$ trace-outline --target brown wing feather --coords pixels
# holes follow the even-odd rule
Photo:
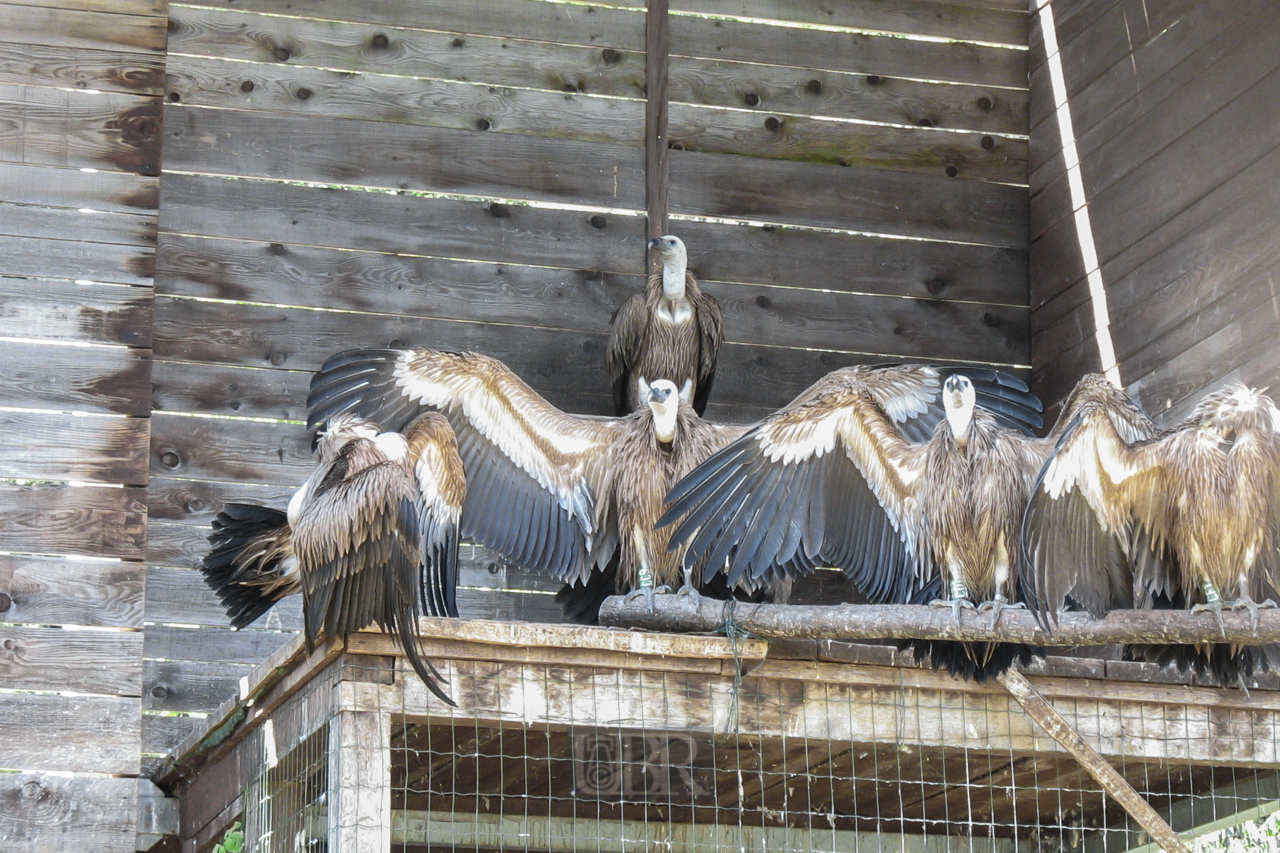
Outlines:
[[[628,397],[631,369],[638,354],[649,315],[646,293],[642,292],[633,295],[623,303],[610,320],[611,328],[606,355],[606,369],[610,376],[616,415],[622,416],[632,411]]]

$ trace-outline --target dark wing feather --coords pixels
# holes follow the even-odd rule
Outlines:
[[[628,391],[631,380],[632,369],[648,318],[645,293],[641,292],[633,295],[616,311],[610,321],[611,329],[606,355],[606,368],[611,380],[615,414],[620,417],[629,414]]]
[[[228,502],[215,517],[209,537],[210,549],[203,559],[201,568],[205,581],[219,598],[233,627],[244,628],[258,619],[283,597],[301,591],[293,564],[291,533],[285,512],[268,507]]]
[[[715,376],[719,353],[724,341],[723,320],[721,308],[715,298],[698,290],[693,300],[699,333],[699,361],[696,386],[692,403],[694,409],[699,416],[703,415],[708,403]]]

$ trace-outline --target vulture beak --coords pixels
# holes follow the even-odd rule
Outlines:
[[[658,238],[652,238],[648,243],[648,248],[655,250],[661,250],[661,240]]]

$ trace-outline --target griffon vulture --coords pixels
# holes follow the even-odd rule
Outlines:
[[[428,412],[409,423],[402,434],[380,433],[374,422],[348,414],[333,418],[318,438],[318,467],[289,501],[287,512],[230,504],[217,518],[204,568],[206,579],[228,608],[234,626],[246,625],[287,594],[302,591],[306,640],[310,648],[321,634],[337,638],[375,622],[398,639],[415,671],[438,698],[454,704],[439,686],[440,676],[418,651],[416,632],[419,613],[456,616],[457,528],[466,484],[452,431],[443,416]]]
[[[546,574],[572,587],[561,598],[567,609],[589,622],[591,607],[614,572],[613,592],[652,594],[682,579],[682,551],[668,552],[669,532],[653,529],[668,488],[697,464],[744,430],[702,421],[669,380],[656,380],[646,390],[646,408],[623,418],[571,415],[552,406],[498,360],[472,353],[383,349],[350,351],[331,358],[314,378],[308,400],[310,424],[314,427],[343,412],[353,412],[393,429],[428,407],[440,410],[453,426],[468,479],[460,532],[523,568]],[[683,591],[696,592],[693,562],[683,570]]]
[[[1019,526],[1030,488],[1048,450],[1024,432],[1040,424],[1039,403],[1020,381],[994,370],[946,371],[924,366],[874,368],[855,366],[835,371],[693,471],[672,490],[662,525],[682,518],[671,540],[686,547],[686,560],[704,560],[708,573],[725,566],[731,583],[742,577],[764,580],[775,572],[795,573],[823,564],[841,567],[866,597],[877,603],[933,603],[955,609],[978,605],[998,618],[1000,610],[1019,601]],[[1029,647],[1011,644],[912,643],[919,657],[931,650],[934,667],[945,666],[954,674],[983,681],[1031,654]]]
[[[648,405],[642,387],[666,378],[674,383],[700,416],[704,413],[715,373],[717,357],[724,340],[721,309],[713,297],[702,292],[694,276],[687,271],[687,253],[683,242],[675,236],[665,236],[651,240],[649,247],[657,251],[662,261],[662,271],[650,277],[643,293],[635,294],[615,312],[606,356],[606,366],[612,381],[616,415],[623,416]]]
[[[1078,410],[1046,464],[1026,513],[1025,546],[1032,564],[1031,593],[1043,620],[1068,602],[1099,616],[1114,608],[1187,608],[1220,612],[1225,607],[1249,609],[1256,620],[1258,607],[1271,607],[1280,575],[1280,439],[1272,400],[1238,383],[1205,396],[1185,421],[1161,436],[1150,422],[1095,402]],[[1129,647],[1129,656],[1176,665],[1227,686],[1241,683],[1276,659],[1277,648],[1206,644]]]

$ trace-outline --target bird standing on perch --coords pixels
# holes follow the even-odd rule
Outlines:
[[[606,358],[606,367],[611,377],[616,415],[622,416],[647,406],[643,389],[659,379],[671,380],[700,417],[704,413],[715,373],[718,354],[724,340],[721,309],[714,297],[703,293],[695,278],[688,270],[686,247],[679,238],[670,235],[652,239],[648,245],[657,252],[662,261],[661,271],[650,277],[643,293],[634,294],[614,313]]]
[[[454,704],[440,686],[441,676],[419,653],[417,634],[418,615],[456,616],[458,522],[466,483],[452,432],[445,418],[431,412],[410,422],[402,433],[381,433],[373,422],[347,414],[333,419],[319,436],[317,468],[289,501],[287,513],[231,504],[219,514],[204,567],[206,580],[227,606],[234,626],[244,627],[282,597],[300,590],[303,594],[304,630],[309,649],[321,635],[340,637],[375,623],[397,638],[413,668],[433,692],[448,704]]]
[[[773,572],[796,573],[824,564],[841,567],[865,596],[875,603],[932,603],[958,610],[977,605],[997,619],[1002,608],[1020,605],[1019,525],[1031,485],[1048,450],[1024,432],[1040,423],[1039,402],[1017,379],[994,370],[957,371],[910,365],[884,368],[850,367],[829,373],[787,406],[701,465],[673,489],[661,525],[680,520],[671,541],[686,546],[686,560],[705,560],[708,573],[726,565],[730,583],[742,577],[764,580]],[[1018,644],[970,644],[911,641],[912,647],[956,675],[981,680],[997,675],[1018,659],[1028,660],[1032,649]]]
[[[605,593],[654,594],[683,580],[682,591],[695,592],[698,585],[692,562],[682,570],[681,551],[668,551],[669,532],[654,529],[667,489],[699,462],[743,432],[743,428],[716,425],[699,418],[671,381],[662,378],[643,388],[646,406],[637,413],[615,418],[573,415],[555,408],[496,359],[473,353],[383,349],[345,352],[329,360],[314,378],[308,402],[312,427],[347,411],[360,414],[391,430],[429,407],[442,412],[453,426],[469,481],[460,532],[523,568],[548,575],[570,586],[560,597],[567,610],[588,621]]]
[[[1224,607],[1249,609],[1256,623],[1258,608],[1274,606],[1280,561],[1280,415],[1269,398],[1236,382],[1204,397],[1184,423],[1159,436],[1153,425],[1118,415],[1115,408],[1091,402],[1076,413],[1042,472],[1026,514],[1025,547],[1034,568],[1030,580],[1038,611],[1049,620],[1068,600],[1098,617],[1115,608],[1187,608],[1220,613]],[[1276,646],[1203,645],[1129,646],[1130,656],[1178,666],[1226,685],[1240,684],[1278,658]]]

